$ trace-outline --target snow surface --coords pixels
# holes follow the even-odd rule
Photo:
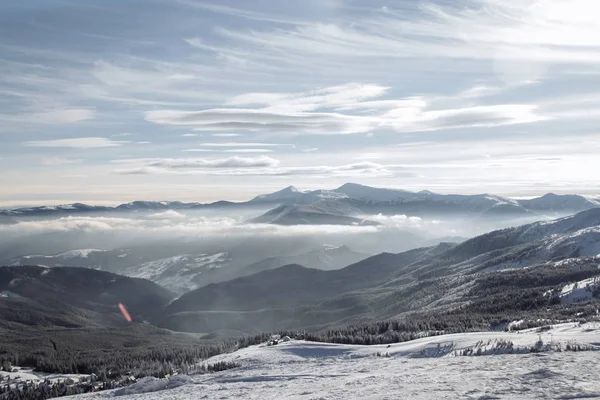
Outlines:
[[[129,267],[121,273],[130,277],[147,279],[159,284],[169,289],[176,291],[187,291],[195,289],[197,286],[193,281],[194,277],[212,269],[222,268],[228,266],[231,260],[228,253],[203,254],[186,254],[150,261],[142,264]]]
[[[82,378],[87,379],[90,375],[76,374],[55,374],[40,372],[34,372],[32,368],[12,367],[18,371],[16,372],[6,372],[0,371],[0,375],[4,376],[4,380],[0,383],[0,387],[8,383],[9,383],[13,386],[17,386],[26,382],[30,381],[35,383],[39,383],[47,380],[51,382],[64,381],[69,378],[76,382],[77,382]]]
[[[577,324],[572,323],[559,325],[547,330],[530,330],[519,333],[497,332],[469,333],[431,337],[394,345],[362,346],[315,343],[294,340],[274,346],[253,346],[233,353],[216,356],[206,362],[230,361],[241,363],[241,367],[209,375],[192,376],[193,383],[160,392],[125,395],[120,398],[135,400],[139,399],[172,400],[195,399],[425,399],[481,399],[502,398],[515,399],[538,398],[600,398],[600,369],[594,367],[597,363],[598,355],[597,351],[500,354],[481,356],[456,356],[457,351],[471,347],[490,349],[503,340],[511,340],[517,349],[533,346],[541,339],[545,344],[586,344],[596,350],[600,349],[600,323]],[[78,396],[97,399],[111,398],[116,394],[112,391]],[[377,352],[390,355],[383,357],[377,356]]]
[[[579,281],[575,283],[571,283],[564,286],[559,296],[561,300],[561,303],[571,303],[584,301],[588,300],[592,298],[594,289],[600,287],[600,275],[598,276]]]
[[[176,375],[168,379],[162,379],[151,377],[146,377],[139,380],[133,384],[117,390],[113,391],[114,396],[127,396],[155,392],[164,390],[177,388],[185,385],[194,383],[192,379],[186,375]]]
[[[105,250],[95,249],[78,249],[76,250],[72,250],[62,253],[55,255],[30,255],[22,257],[25,259],[37,258],[41,258],[56,259],[54,258],[62,259],[83,258],[87,258],[91,253],[98,252],[105,252]]]

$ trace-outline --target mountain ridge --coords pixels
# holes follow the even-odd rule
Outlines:
[[[415,192],[400,189],[378,188],[352,183],[347,183],[335,189],[325,190],[302,191],[293,186],[271,193],[259,195],[248,201],[234,202],[222,200],[209,203],[170,201],[134,201],[113,206],[98,206],[81,203],[8,209],[0,209],[0,216],[7,217],[66,215],[82,213],[104,213],[130,211],[179,210],[192,210],[234,207],[253,207],[279,203],[312,204],[323,201],[344,201],[351,205],[361,205],[368,210],[370,206],[378,205],[397,206],[408,212],[418,210],[418,206],[425,207],[432,204],[448,209],[449,205],[462,203],[467,209],[483,212],[497,205],[511,205],[535,212],[577,212],[594,207],[600,207],[600,200],[574,194],[560,195],[549,193],[533,199],[519,200],[488,194],[465,195],[439,194],[427,190]]]

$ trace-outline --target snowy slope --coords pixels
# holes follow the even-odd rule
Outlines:
[[[585,367],[596,363],[598,353],[594,351],[578,352],[555,352],[487,355],[483,356],[457,356],[459,351],[469,348],[491,349],[510,340],[516,350],[533,346],[541,339],[544,347],[550,345],[585,344],[597,350],[600,339],[600,325],[594,322],[581,326],[574,324],[564,324],[542,332],[532,330],[521,333],[492,332],[459,334],[433,337],[387,346],[359,346],[292,341],[274,346],[256,346],[212,358],[207,362],[233,361],[243,365],[238,368],[214,374],[193,376],[194,383],[153,393],[131,394],[119,397],[125,400],[134,399],[179,400],[196,398],[217,399],[387,399],[408,398],[412,399],[503,398],[517,399],[536,398],[595,398],[600,396],[600,369]],[[103,392],[76,397],[101,399],[113,397],[114,392]],[[379,358],[378,353],[390,355]]]
[[[31,368],[13,367],[17,372],[6,372],[0,371],[0,375],[4,378],[0,384],[0,387],[5,384],[9,383],[13,386],[19,386],[28,381],[38,383],[46,381],[55,382],[59,380],[64,381],[67,379],[71,379],[77,383],[80,379],[85,379],[89,377],[89,375],[79,374],[60,374],[39,372],[35,371]]]
[[[279,191],[273,193],[260,195],[251,200],[251,202],[283,202],[296,200],[302,197],[304,193],[293,186],[289,186]]]
[[[227,253],[206,254],[201,253],[199,254],[184,254],[151,261],[129,267],[120,272],[121,274],[131,277],[147,279],[180,294],[194,289],[202,285],[198,280],[202,274],[214,269],[219,269],[228,266],[232,260]]]
[[[75,250],[72,250],[55,255],[49,256],[38,255],[26,256],[22,257],[26,259],[37,258],[60,259],[86,258],[88,258],[91,253],[99,252],[103,252],[105,250],[93,249],[79,249]]]
[[[590,278],[573,283],[568,284],[563,287],[559,295],[562,303],[571,303],[585,301],[591,299],[593,296],[594,292],[600,290],[600,275],[595,277]]]

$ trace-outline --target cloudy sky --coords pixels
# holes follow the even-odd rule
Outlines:
[[[301,2],[273,0],[1,0],[0,15],[0,204],[16,204],[84,201],[97,203],[138,199],[209,201],[219,199],[241,200],[291,184],[303,188],[332,188],[347,182],[418,190],[527,196],[552,191],[599,195],[600,143],[600,29],[596,0],[305,0]]]

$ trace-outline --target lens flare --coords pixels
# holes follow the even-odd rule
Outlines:
[[[132,319],[130,315],[125,306],[121,303],[119,303],[118,306],[121,312],[124,317],[128,322],[132,322]]]

